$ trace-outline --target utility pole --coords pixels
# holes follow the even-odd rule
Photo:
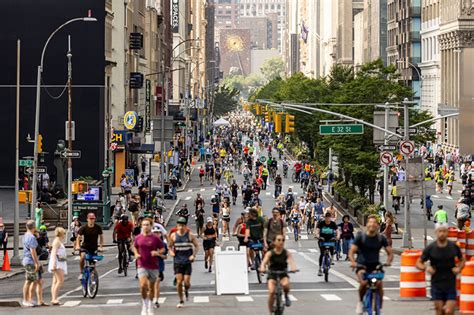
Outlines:
[[[20,114],[20,67],[21,59],[20,61],[21,42],[19,38],[17,41],[17,70],[16,103],[16,143],[15,176],[15,201],[14,224],[14,252],[13,256],[11,260],[12,265],[16,266],[21,265],[21,259],[19,253],[19,195],[19,136]]]
[[[168,96],[168,89],[165,90],[165,84],[168,85],[167,72],[165,69],[164,61],[162,67],[162,91],[161,114],[161,128],[160,132],[161,132],[160,150],[161,154],[160,158],[161,180],[161,197],[162,203],[164,200],[164,191],[165,171],[165,165],[164,161],[165,157],[164,132],[165,118],[165,103]]]
[[[68,128],[67,132],[68,138],[68,151],[72,153],[72,56],[70,34],[68,37],[68,51],[67,55],[68,61]],[[73,201],[72,200],[72,158],[68,156],[68,212],[67,217],[68,221],[67,226],[68,234],[67,240],[69,241],[71,234],[70,226],[72,221]]]
[[[385,164],[384,166],[383,179],[383,205],[385,210],[388,210],[388,196],[389,170],[389,166]],[[389,102],[385,103],[385,121],[384,125],[386,130],[390,129],[389,128],[389,120],[390,108],[388,103]],[[384,145],[388,145],[389,144],[388,133],[384,131]]]
[[[405,199],[404,224],[405,230],[403,234],[403,247],[408,248],[412,248],[412,239],[410,217],[410,199],[409,184],[408,180],[409,174],[407,173],[408,169],[408,162],[409,158],[406,154],[405,157],[405,192],[406,190]],[[404,108],[404,140],[407,141],[409,140],[409,105],[410,103],[406,97],[403,102]]]

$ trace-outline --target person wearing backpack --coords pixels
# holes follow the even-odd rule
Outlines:
[[[281,217],[280,210],[275,206],[272,210],[272,217],[264,223],[264,233],[263,231],[264,236],[263,241],[264,239],[264,245],[267,250],[272,248],[272,241],[276,235],[285,235],[285,230],[287,226],[285,222]]]
[[[467,205],[462,199],[457,203],[455,213],[455,217],[457,220],[457,224],[459,229],[464,229],[465,223],[471,216],[470,209],[469,205]]]

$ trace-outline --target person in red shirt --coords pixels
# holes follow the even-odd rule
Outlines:
[[[113,242],[118,244],[118,256],[119,266],[118,273],[121,274],[123,270],[122,261],[122,255],[126,245],[126,250],[128,251],[130,260],[132,258],[132,254],[130,250],[130,245],[132,233],[134,229],[133,223],[129,221],[128,217],[124,214],[120,217],[120,222],[118,222],[114,228],[113,233]]]
[[[246,145],[243,149],[244,155],[247,156],[249,152],[249,147],[247,146]]]

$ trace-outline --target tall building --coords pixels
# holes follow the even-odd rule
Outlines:
[[[238,28],[239,12],[238,0],[214,0],[215,24],[215,35],[218,42],[220,38],[220,30],[225,29]]]
[[[251,56],[250,52],[251,48],[250,37],[250,29],[222,29],[220,33],[220,45],[219,43],[221,60],[220,67],[224,74],[227,75],[231,72],[236,71],[237,74],[246,75],[250,74],[251,68]]]
[[[282,42],[284,34],[285,19],[287,2],[286,0],[240,0],[238,5],[239,9],[239,13],[240,17],[267,17],[271,19],[276,17],[276,29],[273,31],[276,33],[277,41],[277,46],[268,48],[277,48],[281,53],[282,49]]]
[[[459,148],[461,154],[474,154],[474,142],[472,138],[474,131],[474,91],[472,84],[474,76],[474,3],[470,1],[459,1],[439,0],[440,12],[440,28],[438,37],[440,53],[441,75],[441,104],[438,108],[438,112],[443,115],[452,112],[460,112],[458,117],[444,119],[442,126],[442,142],[448,146]]]
[[[272,42],[272,32],[271,34],[272,27],[271,23],[267,17],[239,17],[239,28],[250,28],[250,33],[251,49],[266,49],[271,48]]]
[[[438,106],[441,101],[440,55],[438,38],[440,30],[440,0],[422,0],[422,12],[421,17],[422,21],[420,34],[421,34],[422,49],[420,66],[423,82],[421,89],[421,109],[429,111],[435,118],[438,113]],[[437,121],[435,124],[437,130],[441,130],[442,121]]]
[[[387,21],[388,25],[387,50],[387,63],[396,65],[401,75],[401,80],[414,89],[415,95],[414,100],[420,100],[420,90],[421,80],[418,67],[421,62],[421,39],[420,35],[421,25],[421,0],[409,0],[405,1],[393,0],[387,0]]]

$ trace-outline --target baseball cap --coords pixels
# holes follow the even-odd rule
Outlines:
[[[40,228],[40,230],[46,230],[47,228],[45,225],[41,225]]]
[[[186,218],[182,217],[180,217],[179,219],[178,217],[177,224],[182,224],[187,225],[187,221]]]
[[[206,220],[207,222],[211,222],[212,224],[213,220],[211,217],[210,218],[209,216]]]
[[[436,231],[442,229],[446,229],[446,231],[449,227],[450,226],[446,223],[442,223],[440,222],[435,224],[435,229]]]
[[[88,219],[95,219],[96,217],[94,213],[88,213],[87,218]]]

